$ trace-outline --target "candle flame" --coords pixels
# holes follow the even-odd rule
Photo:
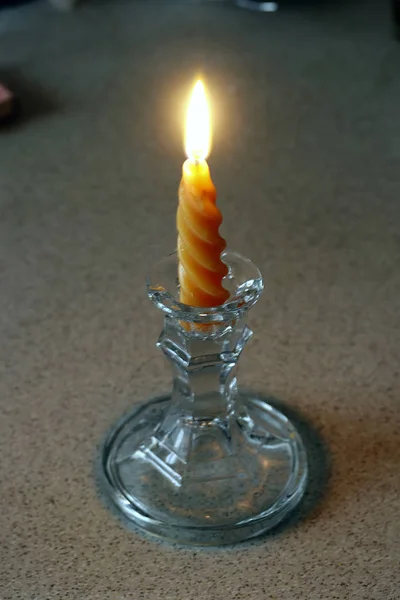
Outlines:
[[[211,133],[210,112],[203,83],[199,79],[195,85],[192,93],[187,112],[185,136],[185,148],[188,158],[197,161],[205,160],[209,154],[211,147]]]

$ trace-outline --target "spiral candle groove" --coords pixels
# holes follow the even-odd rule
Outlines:
[[[221,259],[221,254],[226,247],[226,243],[219,233],[219,228],[222,222],[222,216],[216,204],[216,190],[211,180],[207,163],[204,161],[197,163],[189,160],[184,163],[183,175],[179,190],[179,205],[177,215],[179,267],[180,295],[181,302],[192,306],[209,307],[222,305],[228,298],[229,294],[222,284],[223,278],[227,275],[228,269]]]

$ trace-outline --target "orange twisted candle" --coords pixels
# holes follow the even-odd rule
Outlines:
[[[208,109],[203,86],[198,81],[194,89],[188,112],[186,132],[186,150],[189,157],[183,166],[183,172],[179,190],[179,203],[177,215],[180,301],[191,306],[208,307],[219,306],[228,299],[229,294],[222,284],[223,278],[227,275],[228,269],[221,259],[221,254],[227,244],[218,232],[222,221],[222,216],[216,205],[216,190],[211,178],[206,158],[210,148],[210,126]]]

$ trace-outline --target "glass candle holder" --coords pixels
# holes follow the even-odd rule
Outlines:
[[[148,280],[148,295],[158,309],[164,313],[164,327],[157,344],[171,364],[173,376],[172,390],[168,395],[157,397],[137,407],[112,429],[102,448],[102,478],[106,492],[125,517],[148,532],[175,542],[198,545],[218,545],[236,542],[259,535],[279,523],[299,502],[304,492],[307,478],[307,461],[304,445],[296,429],[283,414],[255,395],[239,391],[237,380],[237,367],[242,351],[253,333],[245,322],[246,313],[258,301],[263,289],[263,279],[253,262],[237,253],[228,251],[222,256],[230,271],[223,283],[230,292],[230,300],[221,306],[213,308],[192,307],[180,303],[176,252],[156,265]]]

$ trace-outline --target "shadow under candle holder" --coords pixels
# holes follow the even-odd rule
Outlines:
[[[307,483],[304,494],[296,510],[274,528],[270,535],[278,534],[290,527],[293,527],[313,514],[322,503],[327,493],[332,470],[332,463],[330,450],[326,441],[311,422],[301,411],[274,397],[266,396],[258,393],[257,396],[284,414],[295,427],[302,439],[307,454],[308,466],[308,476]]]

